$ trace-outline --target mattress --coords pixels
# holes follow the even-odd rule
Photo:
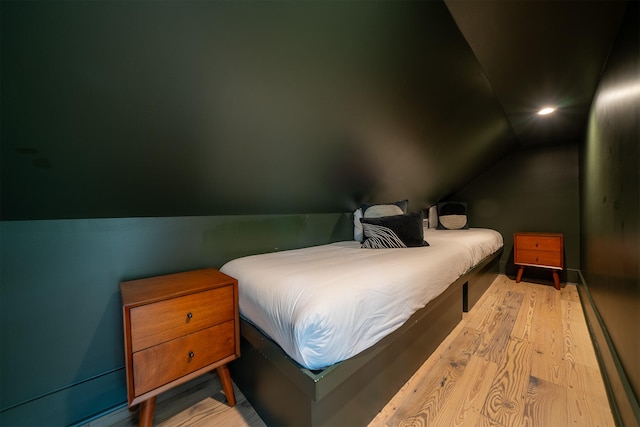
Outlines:
[[[357,241],[345,241],[293,250],[243,257],[227,262],[220,270],[238,280],[240,314],[278,344],[296,362],[309,369],[321,369],[351,357],[370,347],[402,325],[409,317],[443,292],[450,284],[485,258],[503,246],[503,238],[497,231],[488,229],[440,230],[425,228],[424,233],[429,246],[397,249],[363,249]]]

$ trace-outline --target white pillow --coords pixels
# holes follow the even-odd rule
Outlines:
[[[361,242],[363,241],[363,226],[359,219],[363,217],[361,208],[359,208],[353,213],[354,217],[354,240]]]
[[[384,205],[374,205],[367,208],[364,214],[364,218],[375,218],[396,215],[403,215],[404,213],[402,209],[398,206],[394,204],[388,204]]]
[[[394,204],[387,204],[385,205],[373,205],[367,208],[364,217],[369,218],[374,218],[395,215],[403,215],[404,213],[401,207]],[[353,212],[354,218],[354,240],[361,242],[364,240],[363,231],[363,226],[359,219],[363,218],[362,209],[360,208]]]
[[[437,207],[438,206],[434,205],[429,208],[428,214],[429,224],[429,228],[433,228],[433,229],[437,228],[438,224],[438,218]]]

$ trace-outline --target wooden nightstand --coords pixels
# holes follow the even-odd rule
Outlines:
[[[564,266],[563,241],[563,234],[559,233],[546,233],[520,232],[514,234],[514,264],[519,265],[516,279],[516,283],[520,282],[523,272],[525,266],[532,266],[552,269],[553,278],[556,289],[560,289],[560,284],[558,270],[562,270]]]
[[[162,392],[212,370],[217,369],[229,406],[235,406],[235,398],[227,363],[240,356],[238,301],[238,287],[237,280],[211,268],[124,282],[120,284],[123,306],[126,372],[128,403],[130,407],[140,403],[140,426],[152,426],[156,396]]]

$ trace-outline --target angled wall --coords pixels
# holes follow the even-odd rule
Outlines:
[[[408,198],[419,208],[464,183],[510,148],[510,127],[481,68],[442,2],[344,2],[254,1],[54,2],[2,1],[1,25],[2,142],[0,214],[3,220],[246,214],[276,214],[349,211],[363,201]]]

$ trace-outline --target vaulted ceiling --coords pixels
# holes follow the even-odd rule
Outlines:
[[[590,104],[603,67],[627,6],[627,1],[533,1],[529,0],[500,1],[446,0],[446,5],[486,74],[515,134],[522,145],[554,143],[581,138],[585,130]],[[547,104],[559,108],[555,114],[541,117],[534,114]]]
[[[1,105],[1,214],[3,220],[149,216],[332,212],[348,211],[362,201],[409,198],[416,210],[459,188],[513,149],[525,145],[559,144],[579,139],[584,132],[590,103],[627,2],[607,1],[419,1],[413,2],[253,1],[53,2],[2,1],[0,5]],[[534,112],[547,102],[558,106],[557,114],[541,119]]]

